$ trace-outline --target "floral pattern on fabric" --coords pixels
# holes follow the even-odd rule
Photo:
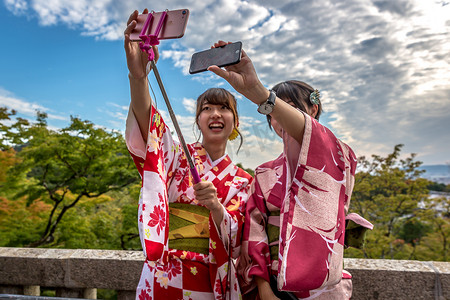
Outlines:
[[[154,210],[151,214],[150,212],[150,217],[151,219],[148,224],[151,227],[156,227],[156,230],[159,235],[160,233],[160,232],[165,226],[166,225],[165,220],[165,213],[161,208],[160,206],[156,206],[154,209]]]
[[[146,259],[137,289],[136,298],[159,299],[237,299],[241,297],[234,266],[229,267],[230,255],[236,259],[239,253],[245,206],[252,177],[233,164],[228,156],[212,162],[203,146],[199,143],[188,145],[190,153],[196,163],[197,170],[201,178],[212,182],[217,189],[217,196],[225,209],[222,223],[216,225],[210,215],[208,220],[209,228],[209,255],[178,249],[168,249],[168,211],[169,203],[181,203],[198,205],[194,198],[193,182],[185,155],[178,143],[173,141],[170,131],[157,110],[152,106],[151,118],[147,146],[143,141],[137,122],[131,109],[127,121],[126,140],[129,151],[142,178],[142,185],[139,203],[138,223],[141,241]],[[216,281],[221,285],[221,289],[215,290]]]

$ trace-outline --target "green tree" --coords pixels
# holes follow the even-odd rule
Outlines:
[[[120,190],[131,184],[139,182],[139,177],[126,148],[122,135],[117,132],[108,132],[102,128],[98,128],[88,121],[83,121],[77,118],[71,118],[71,124],[67,127],[60,130],[52,130],[48,128],[45,114],[38,113],[37,122],[31,125],[22,119],[18,119],[12,126],[2,128],[8,144],[12,144],[21,150],[16,154],[20,161],[10,168],[7,187],[2,190],[8,192],[15,191],[14,198],[19,199],[26,197],[28,206],[37,201],[43,201],[51,206],[47,219],[45,227],[42,231],[39,238],[31,242],[29,246],[39,246],[54,242],[54,235],[64,216],[80,202],[96,199],[109,192]],[[97,220],[97,228],[101,229],[101,220]]]
[[[243,163],[237,163],[236,166],[242,169],[252,176],[253,178],[254,176],[254,170],[250,168],[244,168],[242,164]]]
[[[421,260],[427,260],[448,261],[450,258],[450,244],[450,200],[444,196],[439,198],[428,198],[422,203],[422,207],[417,214],[423,224],[431,228],[428,234],[421,239],[415,252],[415,258]]]
[[[402,145],[396,145],[393,152],[385,157],[373,155],[371,159],[360,157],[358,171],[355,177],[355,186],[351,201],[351,209],[375,224],[375,229],[367,234],[365,246],[361,254],[356,250],[351,250],[348,255],[375,258],[408,259],[412,257],[414,246],[399,237],[408,229],[404,227],[412,218],[416,218],[419,210],[419,204],[428,198],[427,180],[419,177],[424,172],[418,169],[422,162],[414,160],[414,153],[405,159],[399,159]],[[425,233],[420,231],[416,237],[408,236],[408,240],[415,240]]]
[[[130,186],[127,190],[127,194],[120,197],[124,203],[121,210],[121,221],[122,219],[120,230],[119,229],[120,235],[121,249],[139,250],[143,249],[142,248],[139,237],[138,224],[137,225],[138,213],[137,206],[136,204],[139,198],[139,194],[141,185],[139,184]]]
[[[41,200],[37,200],[27,206],[27,201],[26,197],[22,197],[11,200],[5,197],[0,196],[0,247],[8,246],[11,247],[21,247],[39,238],[46,225],[46,219],[51,208],[51,205],[45,203]]]

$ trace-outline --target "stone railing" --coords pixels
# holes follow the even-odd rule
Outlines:
[[[118,300],[125,299],[134,299],[136,286],[138,282],[143,262],[142,252],[128,251],[51,249],[33,248],[0,248],[0,294],[39,295],[41,287],[56,289],[56,296],[61,297],[96,299],[97,289],[118,290]],[[353,276],[353,299],[450,299],[450,262],[434,262],[391,260],[345,259],[345,267]]]

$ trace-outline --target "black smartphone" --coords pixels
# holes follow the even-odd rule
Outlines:
[[[240,62],[242,49],[242,42],[237,42],[223,46],[195,53],[192,55],[189,72],[191,74],[193,74],[201,72],[206,71],[208,67],[212,65],[216,65],[219,67],[223,67],[235,64]]]

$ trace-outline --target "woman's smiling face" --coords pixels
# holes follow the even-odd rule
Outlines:
[[[226,143],[234,127],[234,117],[232,112],[226,105],[218,104],[211,104],[206,101],[202,104],[201,112],[198,117],[197,123],[202,133],[203,137],[203,143]]]

